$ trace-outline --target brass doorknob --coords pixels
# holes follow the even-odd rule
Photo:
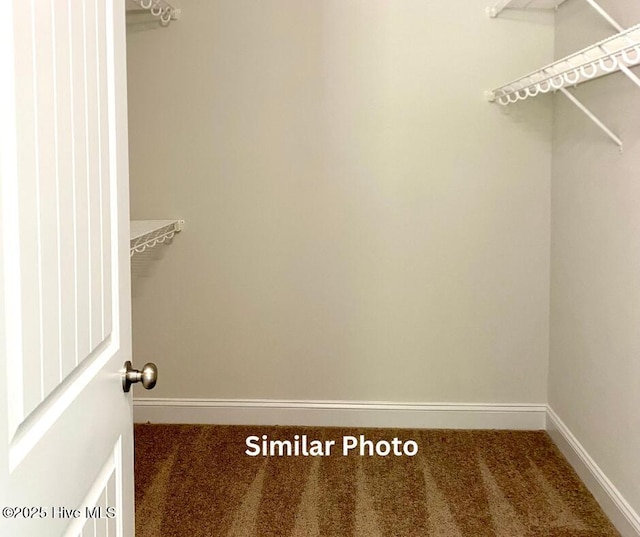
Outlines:
[[[152,363],[148,363],[143,366],[142,370],[133,369],[131,361],[128,361],[124,363],[125,371],[123,378],[123,388],[124,392],[129,392],[132,384],[135,383],[142,382],[143,387],[146,389],[151,389],[156,385],[158,373],[157,366]]]

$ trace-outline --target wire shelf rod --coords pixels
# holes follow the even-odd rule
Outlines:
[[[620,70],[633,79],[638,77],[627,68],[640,64],[640,24],[625,31],[603,40],[508,83],[488,93],[489,100],[495,100],[504,106],[539,94],[557,90],[562,87],[573,86],[598,77]]]

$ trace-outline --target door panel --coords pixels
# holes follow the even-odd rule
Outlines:
[[[18,537],[34,535],[133,535],[132,448],[131,394],[123,394],[121,379],[123,362],[131,359],[130,302],[124,3],[118,0],[12,0],[0,23],[0,69],[8,83],[0,88],[0,331],[0,364],[7,375],[0,378],[0,508],[43,508],[35,515],[0,518],[0,534]],[[114,519],[105,511],[90,510],[99,504],[114,510]]]
[[[122,470],[121,459],[121,446],[119,441],[114,448],[81,504],[85,507],[85,513],[91,516],[77,519],[68,527],[65,537],[89,536],[94,537],[99,536],[112,537],[117,535],[117,522],[116,514],[117,510],[114,506],[122,505],[121,492],[121,474]]]
[[[66,233],[74,235],[75,224],[77,215],[74,185],[73,141],[71,136],[56,135],[57,153],[57,202],[59,206],[59,232],[62,238],[59,243],[60,269],[60,296],[66,299],[60,301],[60,311],[61,323],[60,330],[61,346],[60,375],[63,379],[77,366],[76,331],[76,278],[74,241],[63,240]],[[56,133],[72,133],[72,122],[74,110],[71,88],[71,44],[69,19],[70,13],[68,4],[57,5],[53,23],[53,35],[56,54],[56,99],[54,104],[56,111]]]

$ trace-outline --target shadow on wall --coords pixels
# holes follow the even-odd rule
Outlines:
[[[134,33],[143,32],[151,30],[159,30],[164,29],[158,18],[147,11],[128,11],[126,15],[126,25],[127,33]]]
[[[147,283],[154,275],[157,269],[158,265],[165,256],[165,246],[172,245],[173,238],[165,240],[161,247],[148,248],[142,253],[135,253],[131,258],[131,285],[132,297],[144,296]],[[154,283],[154,288],[157,286]]]

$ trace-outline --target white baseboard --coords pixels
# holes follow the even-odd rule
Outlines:
[[[551,407],[548,407],[547,418],[547,431],[553,440],[599,503],[606,514],[623,537],[640,537],[640,516],[629,504],[568,428]]]
[[[421,428],[466,429],[501,429],[536,430],[545,429],[546,419],[546,404],[446,404],[334,401],[229,400],[140,398],[134,400],[134,421],[138,423],[183,423],[257,425],[291,425],[359,427]]]

